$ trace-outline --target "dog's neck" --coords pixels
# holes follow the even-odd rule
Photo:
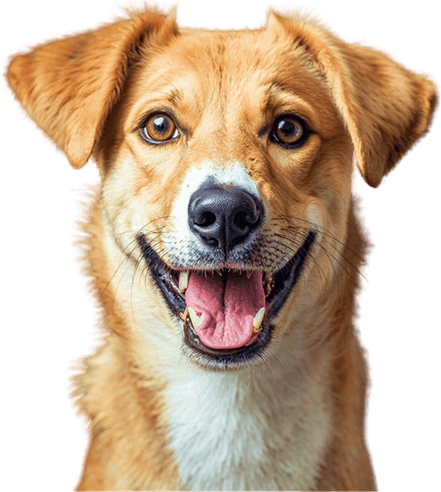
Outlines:
[[[230,373],[208,373],[201,370],[181,370],[181,377],[173,379],[170,368],[166,366],[164,372],[170,380],[165,391],[167,406],[167,419],[170,424],[171,445],[177,458],[180,475],[190,490],[212,490],[219,487],[223,490],[253,490],[312,489],[315,485],[314,479],[325,448],[330,429],[329,414],[326,408],[329,397],[326,393],[329,361],[327,357],[308,358],[297,355],[291,346],[275,356],[270,364],[263,363],[259,366]]]

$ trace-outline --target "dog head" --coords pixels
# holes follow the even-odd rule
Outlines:
[[[173,17],[145,11],[102,28],[35,48],[31,53],[13,58],[8,73],[9,83],[32,118],[65,153],[73,167],[80,168],[92,156],[99,166],[103,184],[98,206],[105,253],[106,286],[125,258],[133,264],[126,291],[115,283],[113,293],[122,310],[131,296],[133,305],[149,304],[163,323],[156,330],[183,336],[185,350],[197,362],[208,367],[236,368],[257,361],[309,319],[319,327],[329,312],[329,301],[340,288],[338,278],[350,263],[347,258],[361,245],[352,219],[351,178],[354,159],[367,183],[376,187],[417,139],[426,132],[437,100],[433,83],[410,72],[377,51],[346,44],[315,23],[270,14],[265,30],[226,32],[179,30]],[[147,276],[143,283],[132,282],[136,271]]]

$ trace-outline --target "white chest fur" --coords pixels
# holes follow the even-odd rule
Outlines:
[[[252,369],[229,373],[209,373],[197,370],[189,370],[186,376],[170,384],[167,389],[168,417],[171,429],[171,444],[178,461],[181,476],[189,490],[294,490],[314,488],[316,472],[325,448],[329,432],[330,412],[325,403],[326,372],[325,361],[314,368],[314,375],[310,374],[311,367],[306,371],[299,368],[305,365],[289,364],[278,359],[269,365],[261,365]]]

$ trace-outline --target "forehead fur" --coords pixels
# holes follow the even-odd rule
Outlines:
[[[206,82],[207,87],[214,77],[221,78],[225,84],[236,74],[236,84],[243,74],[248,76],[256,70],[260,70],[262,80],[273,80],[293,77],[293,62],[307,69],[311,76],[325,87],[325,76],[305,40],[304,20],[300,19],[286,28],[275,14],[270,13],[266,29],[235,31],[213,31],[182,29],[176,29],[171,37],[169,29],[166,36],[158,36],[154,47],[149,40],[146,45],[142,52],[142,65],[148,65],[153,60],[163,59],[164,55],[169,59],[163,66],[171,71],[184,68],[194,71],[202,71],[209,77]],[[160,68],[161,64],[156,61],[150,69]],[[247,79],[241,79],[245,83]]]
[[[321,110],[326,106],[333,107],[319,65],[299,36],[293,43],[296,34],[285,30],[278,20],[273,20],[265,29],[252,31],[221,31],[183,30],[155,45],[144,49],[142,58],[131,73],[127,94],[134,120],[129,119],[128,126],[135,124],[138,113],[142,113],[148,105],[165,101],[185,109],[184,114],[210,112],[210,107],[218,116],[227,107],[233,108],[236,118],[241,112],[243,117],[254,120],[253,110],[262,113],[277,102],[281,103],[286,94],[296,95],[299,103],[303,102]],[[309,122],[310,115],[305,107],[305,114],[299,114]]]

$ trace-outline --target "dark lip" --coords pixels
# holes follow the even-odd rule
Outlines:
[[[307,257],[316,239],[316,231],[310,231],[302,245],[291,259],[279,270],[273,274],[274,283],[271,291],[266,298],[266,303],[269,308],[262,325],[262,329],[257,339],[252,345],[230,350],[211,349],[202,343],[192,328],[188,319],[183,319],[183,332],[185,344],[193,351],[202,357],[203,361],[212,368],[233,368],[251,364],[255,360],[262,357],[265,350],[271,340],[274,326],[271,322],[281,308],[300,277]],[[137,239],[145,259],[149,267],[154,280],[169,308],[174,315],[181,319],[186,307],[184,296],[172,287],[172,278],[173,272],[179,272],[167,266],[148,243],[144,236],[140,235]]]
[[[274,287],[267,298],[267,303],[272,303],[267,316],[270,319],[275,316],[283,305],[289,294],[293,288],[301,274],[307,256],[311,248],[315,241],[316,235],[316,231],[310,231],[304,242],[297,251],[295,255],[279,270],[274,274]]]

